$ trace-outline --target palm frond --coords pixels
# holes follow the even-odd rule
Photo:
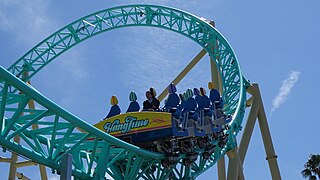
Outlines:
[[[307,178],[311,176],[312,174],[311,170],[308,169],[304,169],[301,173],[304,178]]]

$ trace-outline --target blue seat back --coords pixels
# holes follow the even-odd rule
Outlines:
[[[215,89],[211,89],[210,92],[210,99],[213,104],[217,101],[220,101],[220,92],[219,94],[218,90]]]
[[[109,118],[116,115],[120,114],[121,112],[120,107],[116,104],[118,104],[118,100],[116,96],[114,94],[112,97],[111,95],[110,104],[112,105],[110,110],[106,118]]]
[[[176,108],[179,104],[180,103],[180,99],[178,95],[176,93],[177,90],[174,84],[172,83],[168,86],[167,90],[168,88],[169,95],[167,101],[165,103],[165,107],[168,109],[172,108]]]
[[[180,100],[179,96],[175,93],[174,94],[170,94],[167,101],[165,105],[166,108],[170,108],[177,107],[179,105],[180,101]]]
[[[131,101],[128,108],[126,112],[136,112],[140,110],[140,105],[138,103],[137,101],[136,103],[137,97],[135,93],[135,92],[132,91],[129,95],[129,100]]]
[[[126,112],[138,112],[140,110],[140,106],[138,102],[134,101],[132,102],[130,102],[129,106]]]
[[[186,95],[187,93],[187,99],[184,106],[184,110],[185,112],[190,111],[195,111],[197,107],[197,103],[195,99],[193,97],[193,93],[191,89],[188,89]]]
[[[224,105],[224,102],[222,98],[220,97],[219,103],[217,103],[215,104],[217,108],[218,108],[222,109]]]
[[[205,108],[210,108],[210,99],[205,95],[203,96],[198,97],[200,98],[196,98],[198,104],[198,108],[199,110],[203,110]]]
[[[207,97],[206,92],[204,88],[202,86],[200,89],[200,94],[201,96],[197,98],[196,96],[196,100],[198,104],[198,108],[199,110],[203,110],[205,108],[210,108],[210,100],[208,96]]]
[[[190,98],[186,101],[184,107],[185,105],[184,110],[187,111],[195,111],[197,107],[197,103],[195,99],[192,97]]]
[[[121,113],[120,107],[116,104],[117,105],[113,105],[110,110],[106,118],[109,118],[113,116],[117,115]]]

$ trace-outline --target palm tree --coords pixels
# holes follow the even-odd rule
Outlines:
[[[319,154],[313,155],[315,154],[311,154],[309,157],[308,161],[304,164],[304,168],[305,168],[301,173],[304,178],[309,178],[309,180],[317,180],[317,176],[320,180],[320,156]]]

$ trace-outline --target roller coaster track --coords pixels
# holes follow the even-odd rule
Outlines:
[[[245,112],[246,88],[248,84],[242,75],[238,61],[231,47],[224,37],[212,26],[207,22],[192,14],[179,10],[167,7],[152,5],[127,5],[103,10],[81,18],[64,27],[41,42],[25,54],[6,70],[0,66],[0,144],[4,150],[10,150],[35,162],[51,168],[57,171],[61,170],[61,160],[63,155],[67,153],[72,154],[72,174],[77,179],[88,179],[105,177],[107,173],[112,179],[166,179],[170,177],[176,179],[193,179],[214,165],[227,151],[236,147],[235,137],[241,129],[242,120]],[[182,159],[185,155],[181,153],[177,166],[167,169],[160,166],[165,154],[148,151],[122,141],[96,128],[54,103],[26,82],[57,57],[81,42],[101,33],[111,30],[131,26],[145,26],[166,29],[182,35],[196,42],[206,51],[217,66],[221,77],[223,91],[222,95],[226,105],[224,111],[228,114],[232,114],[233,119],[228,130],[228,142],[224,148],[216,147],[214,154],[207,160],[202,157],[203,149],[196,149],[200,157],[190,166],[183,166]],[[29,108],[28,103],[33,100],[36,104],[36,108]],[[20,144],[13,141],[15,136],[21,136]],[[37,125],[37,130],[31,127]]]

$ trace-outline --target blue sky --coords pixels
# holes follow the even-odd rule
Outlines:
[[[320,63],[317,53],[319,52],[320,33],[320,2],[315,0],[303,1],[292,0],[278,1],[274,0],[259,2],[251,0],[247,1],[225,1],[219,0],[207,1],[203,0],[179,1],[158,0],[157,4],[178,8],[204,18],[214,20],[218,29],[227,39],[235,51],[245,77],[251,81],[259,83],[265,107],[269,120],[269,126],[271,131],[281,173],[283,179],[302,179],[300,172],[310,153],[319,153],[320,145],[319,135],[320,121],[317,116],[318,104],[320,97],[318,93],[320,72],[318,71]],[[32,79],[33,86],[55,102],[88,122],[93,124],[103,118],[109,110],[109,98],[115,94],[123,111],[127,108],[129,91],[135,91],[140,102],[144,100],[144,92],[152,85],[159,93],[201,49],[198,45],[182,36],[164,30],[148,28],[127,28],[101,34],[80,44],[64,54],[50,64]],[[138,3],[155,3],[155,1],[140,1],[136,0],[119,2],[101,1],[43,1],[39,0],[27,1],[0,0],[0,65],[7,68],[26,52],[39,42],[62,27],[81,17],[99,10],[125,4]],[[271,179],[267,164],[258,125],[256,125],[244,164],[244,173],[247,179]],[[178,86],[178,91],[182,92],[189,88],[205,86],[209,80],[209,70],[208,57],[205,57]],[[197,179],[217,179],[215,166],[202,175]],[[30,177],[39,178],[35,168],[26,168],[19,170]],[[8,172],[8,165],[0,163],[0,172]],[[1,152],[0,156],[8,156]]]

